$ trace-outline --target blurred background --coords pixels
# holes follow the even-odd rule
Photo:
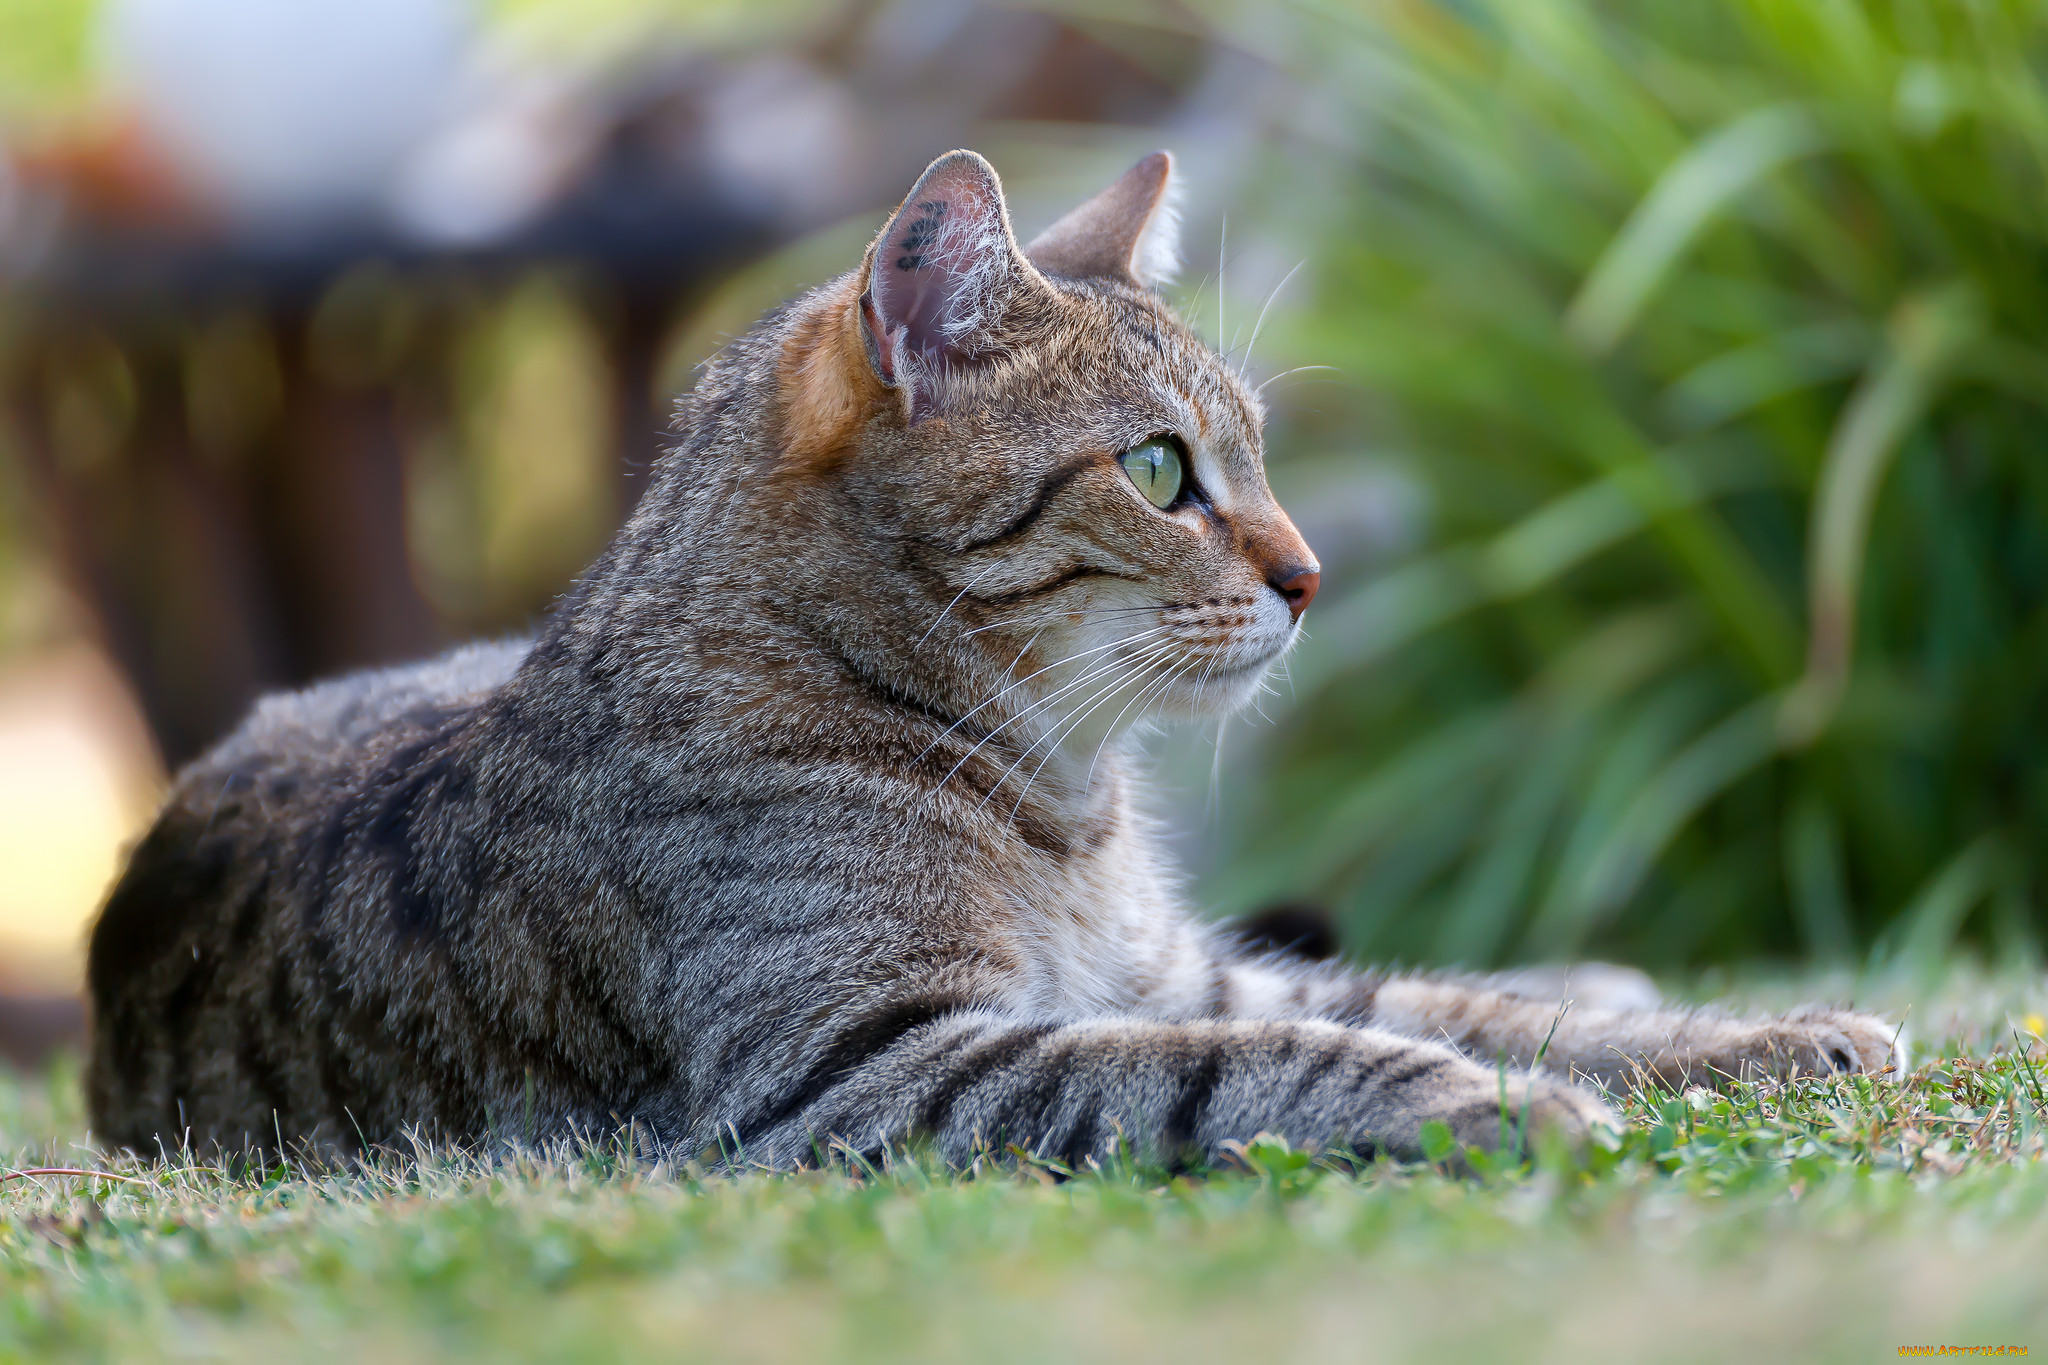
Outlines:
[[[1190,191],[1182,310],[1265,387],[1272,480],[1327,568],[1307,640],[1258,711],[1214,732],[1161,738],[1169,807],[1205,906],[1235,914],[1289,900],[1328,910],[1353,955],[1471,966],[1598,955],[1666,970],[1762,960],[1855,964],[2037,958],[2048,838],[2048,4],[2037,0],[1629,0],[1043,0],[0,0],[0,1048],[73,1026],[83,927],[172,770],[225,731],[259,692],[532,623],[630,508],[693,366],[789,293],[845,269],[929,157],[964,144],[991,156],[1025,237],[1157,145],[1177,152]]]

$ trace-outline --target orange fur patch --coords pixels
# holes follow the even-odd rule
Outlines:
[[[792,325],[777,368],[782,401],[781,446],[792,464],[814,469],[829,468],[856,444],[867,419],[893,396],[873,373],[860,335],[857,315],[860,275],[854,273],[817,297],[810,309]]]

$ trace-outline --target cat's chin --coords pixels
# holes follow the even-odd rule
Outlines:
[[[1197,722],[1224,718],[1244,708],[1255,699],[1278,654],[1236,665],[1220,666],[1179,679],[1162,689],[1158,699],[1149,710],[1162,719]]]

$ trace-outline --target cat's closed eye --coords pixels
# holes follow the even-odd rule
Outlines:
[[[1163,510],[1171,506],[1180,495],[1184,481],[1182,459],[1174,444],[1166,437],[1155,437],[1124,453],[1119,460],[1136,487],[1154,506]]]

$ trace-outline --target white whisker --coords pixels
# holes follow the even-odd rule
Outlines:
[[[919,756],[917,762],[928,756],[937,745],[968,719],[1022,685],[1050,670],[1079,659],[1137,641],[1159,633],[1164,627],[1155,627],[1114,641],[1082,650],[1039,668],[1009,684],[959,717],[935,738]],[[1011,670],[1017,666],[1013,661]]]
[[[1191,300],[1186,304],[1185,315],[1189,318],[1195,318],[1198,314],[1203,295],[1207,290],[1210,280],[1214,277],[1212,272],[1207,272],[1204,276]]]
[[[950,611],[967,595],[970,590],[1002,565],[1002,560],[988,566],[965,585],[939,614],[913,647],[914,650],[921,647]]]
[[[1103,748],[1118,731],[1124,716],[1131,708],[1145,699],[1154,689],[1162,693],[1192,660],[1184,660],[1179,665],[1134,695],[1106,729],[1093,755],[1082,785],[1084,795],[1092,786],[1092,775]]]
[[[1027,639],[1012,662],[1004,671],[1005,678],[1013,675],[1016,669],[1047,627],[1041,624]]]
[[[1035,769],[1024,790],[1027,794],[1031,783],[1066,735],[1097,706],[1132,679],[1141,674],[1172,649],[1174,641],[1159,641],[1150,646],[1134,659],[1124,661],[1115,678],[1093,692],[1023,750],[986,793],[981,804],[985,804],[1039,745],[1047,745],[1046,756]],[[1013,820],[1024,799],[1022,792],[1010,815]]]
[[[1218,264],[1216,273],[1218,282],[1217,325],[1217,343],[1219,347],[1224,345],[1225,323],[1225,302],[1226,296],[1225,273],[1227,246],[1227,215],[1222,218],[1220,231]]]
[[[1283,276],[1270,292],[1257,318],[1251,338],[1238,365],[1238,376],[1243,379],[1248,369],[1267,314],[1278,295],[1306,263],[1305,258]]]
[[[934,793],[943,788],[948,781],[984,746],[1010,726],[1029,717],[1034,713],[1051,704],[1063,696],[1110,671],[1124,667],[1129,661],[1120,659],[1113,659],[1108,663],[1093,666],[1080,677],[1035,702],[1003,721],[985,734],[959,759],[934,788]],[[1130,643],[1134,640],[1159,633],[1155,630],[1142,633],[1138,636],[1115,642],[1108,648]],[[1005,694],[1015,687],[1045,671],[1040,669],[1020,680],[1009,688],[1004,689]],[[961,722],[957,721],[927,748],[926,754]],[[1099,652],[1104,646],[1081,653],[1090,654]],[[1067,662],[1082,655],[1074,655],[1061,662]],[[1148,646],[1148,650],[1152,648],[1157,646]],[[990,704],[984,701],[983,706]],[[965,721],[964,715],[960,720]]]
[[[1136,605],[1127,607],[1075,609],[1055,612],[1043,618],[1036,618],[1048,625],[1065,618],[1156,613],[1160,608],[1152,605]],[[1034,618],[1024,617],[1015,617],[997,620],[964,632],[963,638],[1006,626],[1030,624]]]
[[[1215,735],[1209,786],[1205,801],[1204,820],[1214,819],[1220,828],[1221,815],[1220,784],[1223,739],[1230,715],[1226,713],[1219,717]]]
[[[1327,365],[1305,365],[1295,367],[1271,376],[1254,389],[1254,395],[1262,395],[1266,387],[1279,380],[1299,373],[1311,371],[1336,371],[1338,367]]]
[[[1156,648],[1152,652],[1152,657],[1145,660],[1143,667],[1129,670],[1111,684],[1093,694],[1088,702],[1084,703],[1085,709],[1078,707],[1052,732],[1052,742],[1048,744],[1046,754],[1033,770],[1010,813],[1009,819],[1013,820],[1040,772],[1051,759],[1061,743],[1080,726],[1096,710],[1114,698],[1115,694],[1129,682],[1141,675],[1145,668],[1149,668],[1165,652]],[[1005,774],[1003,780],[1007,780],[1010,772],[1029,755],[1028,749]],[[1088,782],[1092,780],[1093,760],[1091,760],[1088,779],[1084,781],[1082,789],[1085,794]],[[1153,684],[1149,683],[1139,689],[1138,696],[1142,696]],[[1174,642],[1164,642],[1170,647]],[[1098,744],[1097,755],[1102,745]],[[1127,701],[1125,710],[1131,704]],[[1000,779],[997,785],[1002,785]]]

